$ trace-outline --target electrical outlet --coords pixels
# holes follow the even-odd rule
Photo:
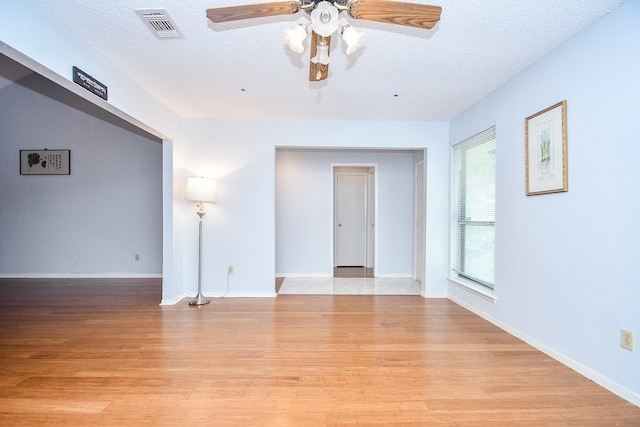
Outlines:
[[[140,256],[139,254],[135,254],[135,261],[140,261]]]
[[[229,265],[228,268],[228,274],[234,274],[234,269],[233,265]]]
[[[620,340],[620,346],[628,350],[633,351],[633,333],[630,331],[623,329],[621,329]]]

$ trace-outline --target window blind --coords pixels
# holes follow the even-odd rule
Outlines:
[[[454,244],[456,248],[453,262],[454,270],[461,276],[493,289],[494,276],[495,216],[495,155],[496,149],[495,126],[476,135],[453,146],[453,189],[454,213],[457,223]]]

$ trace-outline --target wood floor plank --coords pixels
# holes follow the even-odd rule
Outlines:
[[[640,408],[634,406],[517,339],[446,299],[425,299],[419,296],[325,296],[281,295],[276,298],[224,298],[202,307],[190,307],[185,302],[172,306],[159,306],[161,286],[159,280],[89,280],[0,279],[0,425],[133,426],[213,425],[218,426],[613,426],[640,426]]]

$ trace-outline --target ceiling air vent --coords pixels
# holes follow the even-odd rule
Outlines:
[[[159,39],[182,38],[182,34],[164,9],[139,9],[134,12],[145,22],[148,27]]]

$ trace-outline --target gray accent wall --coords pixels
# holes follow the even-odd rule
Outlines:
[[[0,276],[10,277],[31,276],[58,277],[74,276],[115,277],[160,276],[162,272],[162,144],[139,130],[112,118],[103,111],[36,74],[32,73],[0,90],[0,242]],[[62,176],[20,175],[19,154],[20,149],[45,149],[71,149],[71,174]]]

